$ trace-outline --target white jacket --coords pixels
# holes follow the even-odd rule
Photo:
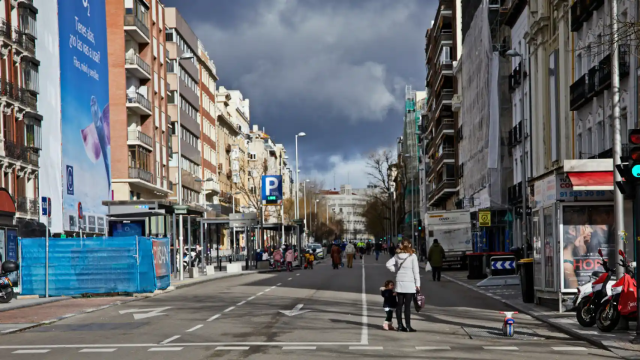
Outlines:
[[[355,254],[356,250],[354,245],[350,243],[346,245],[345,252],[347,254]]]
[[[419,266],[417,256],[414,254],[401,253],[396,255],[387,262],[386,265],[389,270],[396,273],[395,290],[398,293],[416,293],[416,287],[420,287]]]

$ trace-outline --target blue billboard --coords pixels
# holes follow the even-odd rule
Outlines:
[[[273,205],[276,204],[280,204],[283,199],[282,182],[282,175],[262,175],[262,198],[263,204]]]
[[[76,230],[78,202],[83,204],[84,212],[89,214],[106,215],[107,209],[101,202],[111,198],[110,133],[109,104],[109,84],[107,50],[106,13],[105,0],[92,0],[74,1],[58,0],[58,20],[60,47],[61,124],[62,146],[62,168],[67,170],[63,173],[66,190],[63,197],[63,222],[65,230]]]

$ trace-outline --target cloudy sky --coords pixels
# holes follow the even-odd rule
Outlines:
[[[251,122],[264,128],[274,141],[285,145],[292,164],[295,157],[295,134],[302,131],[308,135],[299,140],[301,178],[313,178],[323,181],[327,187],[336,187],[349,182],[355,187],[364,187],[368,182],[365,163],[367,154],[387,148],[394,149],[396,138],[401,135],[405,85],[410,85],[415,89],[424,90],[424,35],[434,15],[437,4],[436,0],[161,0],[168,7],[176,7],[204,44],[217,67],[219,85],[240,90],[251,102]]]

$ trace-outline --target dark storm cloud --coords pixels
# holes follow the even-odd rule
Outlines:
[[[433,17],[437,2],[423,0],[163,0],[165,6],[176,6],[204,44],[216,64],[221,85],[242,91],[243,95],[251,100],[251,122],[265,128],[276,142],[285,144],[293,160],[295,134],[303,130],[309,136],[300,140],[301,172],[321,174],[331,172],[338,162],[353,162],[353,167],[362,166],[362,154],[382,148],[393,147],[402,130],[402,114],[405,83],[421,91],[424,87],[424,35]]]

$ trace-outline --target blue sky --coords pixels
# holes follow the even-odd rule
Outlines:
[[[407,84],[418,90],[424,90],[424,35],[435,13],[437,2],[430,0],[163,0],[164,6],[177,8],[204,44],[216,65],[221,85],[242,91],[244,96],[251,100],[251,122],[267,129],[276,142],[286,145],[290,159],[294,158],[294,135],[302,130],[308,134],[299,144],[301,177],[320,179],[328,187],[338,186],[348,181],[357,188],[368,184],[364,160],[369,152],[387,148],[394,149],[396,138],[401,135],[404,89]]]

